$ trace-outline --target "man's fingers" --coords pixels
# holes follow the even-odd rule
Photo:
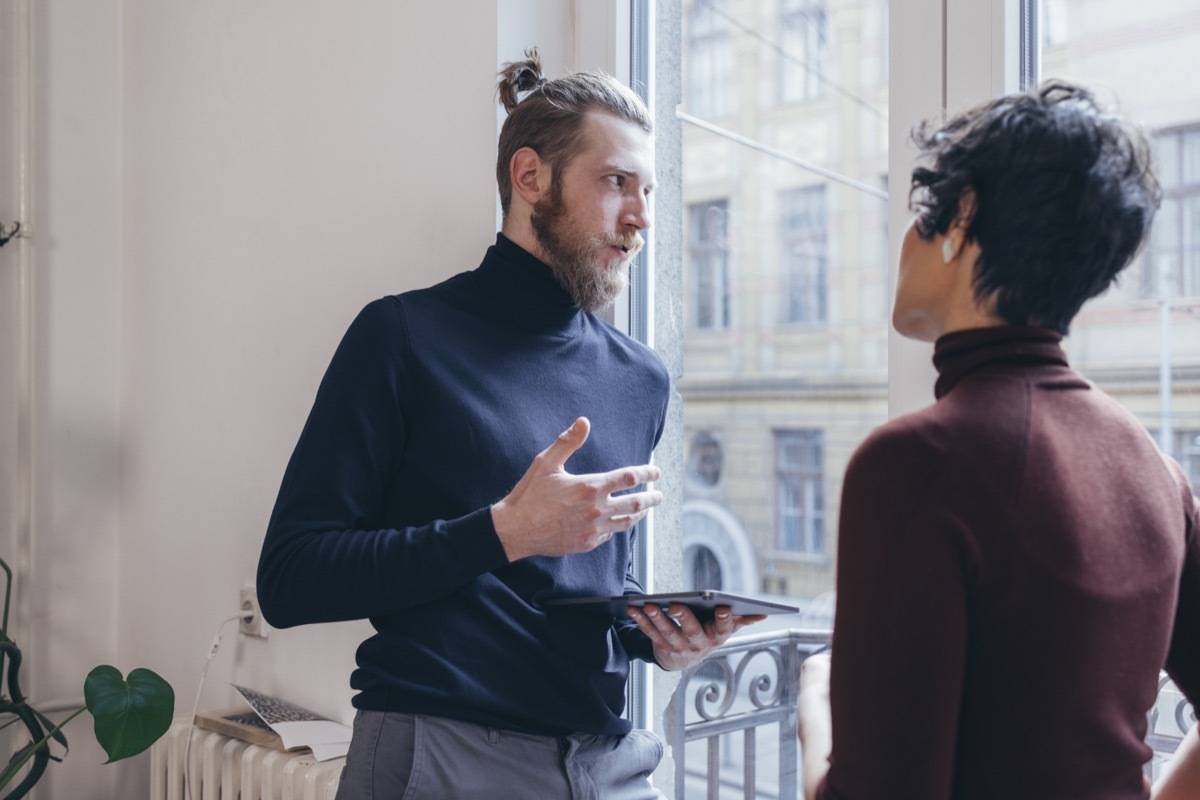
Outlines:
[[[649,464],[618,469],[599,475],[602,490],[609,493],[631,488],[641,484],[653,482],[661,478],[661,471],[658,467]]]
[[[644,515],[650,508],[660,505],[665,498],[659,490],[650,490],[634,494],[622,495],[610,498],[609,509],[610,515],[614,518],[627,515]]]
[[[579,417],[541,454],[554,468],[562,468],[565,463],[586,441],[590,432],[590,421],[585,417]]]

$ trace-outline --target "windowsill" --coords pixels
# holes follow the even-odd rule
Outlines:
[[[826,554],[800,553],[792,551],[776,550],[771,552],[771,557],[776,560],[794,563],[811,564],[823,566],[831,565],[832,561],[831,557]]]

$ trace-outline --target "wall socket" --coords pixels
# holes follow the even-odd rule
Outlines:
[[[239,607],[244,616],[239,622],[239,633],[262,638],[267,638],[267,627],[262,615],[259,605],[255,586],[246,585],[241,589]]]

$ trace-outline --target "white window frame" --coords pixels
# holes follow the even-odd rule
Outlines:
[[[894,0],[889,12],[889,184],[892,188],[889,197],[889,302],[895,282],[896,254],[911,217],[906,190],[915,155],[908,138],[913,125],[925,119],[935,119],[1020,87],[1020,0]],[[930,404],[935,374],[930,361],[930,344],[912,342],[889,328],[889,416],[893,417]]]

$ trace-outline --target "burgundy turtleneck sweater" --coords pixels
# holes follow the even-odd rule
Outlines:
[[[1192,702],[1200,696],[1200,512],[1179,466],[1165,460],[1138,421],[1069,366],[1056,332],[1038,328],[1001,327],[948,333],[935,344],[936,404],[881,426],[859,447],[846,471],[841,509],[831,689],[833,732],[831,767],[818,795],[827,800],[879,798],[1039,800],[1053,798],[1145,798],[1141,767],[1151,756],[1143,740],[1163,665]]]

